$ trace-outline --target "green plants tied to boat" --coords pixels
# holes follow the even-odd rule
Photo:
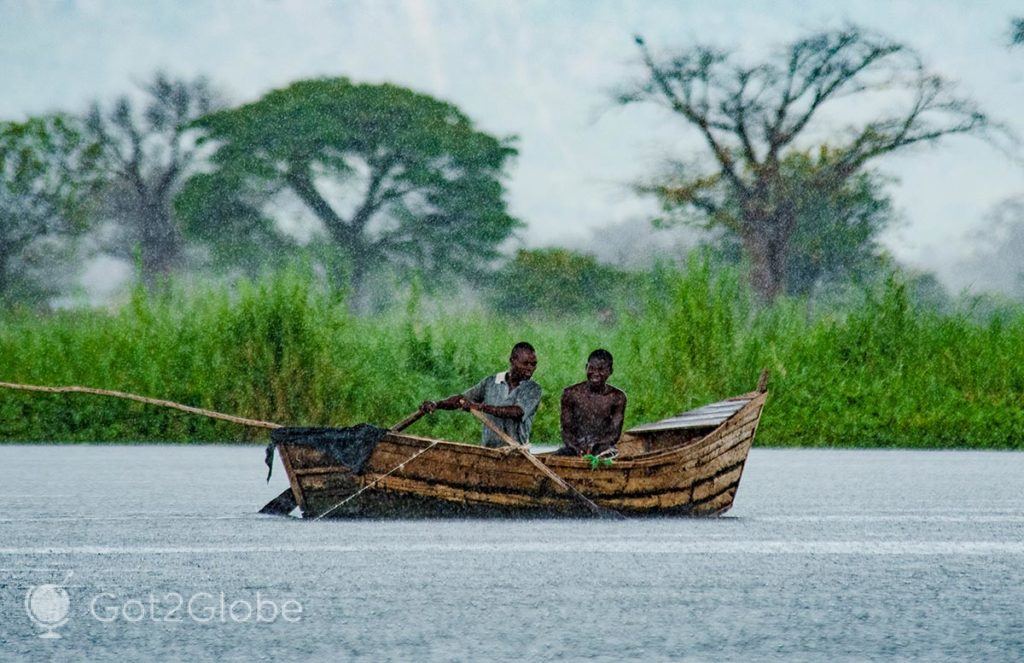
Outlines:
[[[598,468],[611,467],[613,464],[613,459],[600,457],[592,454],[587,454],[582,457],[582,459],[590,463],[590,469],[594,470]]]

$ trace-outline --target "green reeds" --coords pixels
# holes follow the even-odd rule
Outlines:
[[[782,300],[765,307],[754,301],[737,271],[715,269],[696,258],[683,269],[658,269],[647,275],[645,292],[619,309],[616,322],[587,318],[507,319],[482,311],[424,316],[415,294],[407,307],[385,315],[356,317],[305,269],[291,269],[226,290],[213,285],[187,291],[173,287],[154,295],[139,289],[119,311],[75,310],[40,316],[18,310],[0,313],[0,381],[47,385],[74,384],[132,392],[239,415],[297,425],[348,425],[364,421],[388,426],[412,412],[422,400],[450,395],[507,366],[508,350],[515,341],[528,340],[537,348],[543,400],[534,425],[534,442],[557,443],[560,389],[583,379],[588,352],[602,346],[616,356],[612,382],[628,393],[627,427],[754,388],[761,367],[771,370],[770,398],[757,439],[763,445],[1024,448],[1024,309],[1005,309],[980,320],[969,310],[943,314],[915,305],[896,278],[867,292],[860,303],[809,315],[805,301]],[[11,441],[123,441],[156,440],[199,442],[261,439],[265,433],[170,410],[95,396],[33,394],[0,390],[0,439]],[[440,412],[417,423],[412,433],[471,442],[480,438],[478,422],[461,413]]]

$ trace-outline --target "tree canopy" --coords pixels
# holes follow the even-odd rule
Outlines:
[[[638,36],[645,74],[618,98],[622,104],[655,103],[665,107],[701,137],[710,158],[660,184],[667,201],[699,211],[711,225],[723,226],[739,237],[750,264],[752,287],[767,300],[785,291],[786,268],[797,225],[799,189],[811,192],[836,189],[876,158],[914,145],[931,143],[953,134],[983,134],[993,125],[971,100],[958,95],[950,82],[925,68],[917,54],[902,44],[854,27],[814,34],[794,42],[775,56],[753,64],[741,62],[735,54],[701,45],[657,59]],[[807,149],[810,132],[841,105],[847,117],[858,117],[844,131],[831,131],[828,141],[830,158],[796,181],[788,178],[782,164],[788,153]],[[733,204],[739,214],[729,213]]]
[[[7,300],[49,295],[38,277],[49,268],[45,241],[66,240],[84,231],[91,222],[94,196],[103,180],[96,166],[99,153],[97,146],[84,138],[80,127],[74,118],[59,114],[31,118],[23,122],[0,122],[0,299]]]
[[[190,201],[180,207],[193,225],[225,223],[236,229],[262,223],[264,209],[271,203],[297,202],[316,219],[347,265],[333,273],[338,283],[359,288],[368,271],[383,262],[415,267],[430,276],[476,271],[498,256],[498,245],[522,224],[507,213],[503,185],[507,163],[516,154],[511,139],[498,139],[476,129],[470,119],[453,105],[393,84],[356,84],[343,77],[305,80],[271,92],[253,103],[211,114],[194,123],[215,146],[212,173],[190,179],[182,195]]]

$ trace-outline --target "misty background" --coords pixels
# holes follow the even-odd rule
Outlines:
[[[1013,47],[1014,2],[954,3],[876,2],[839,3],[769,2],[722,3],[710,11],[704,3],[652,2],[323,2],[123,3],[82,1],[64,3],[0,2],[0,119],[17,122],[53,112],[88,115],[91,103],[110,115],[119,96],[126,95],[140,108],[157,71],[173,82],[206,78],[219,107],[238,107],[302,79],[343,76],[358,84],[392,83],[455,105],[484,133],[513,140],[517,154],[507,162],[507,213],[522,224],[500,245],[500,256],[512,257],[519,248],[564,247],[620,268],[647,268],[657,259],[677,260],[715,234],[684,223],[660,229],[650,223],[665,211],[656,196],[638,194],[633,186],[662,171],[668,161],[702,154],[702,139],[665,109],[643,104],[621,105],[614,100],[619,89],[645,71],[632,36],[642,34],[655,55],[702,43],[729,49],[752,63],[770,57],[804,35],[854,24],[908,46],[1009,133],[1024,134],[1019,108],[1024,88],[1024,49]],[[913,146],[872,163],[891,209],[877,240],[883,253],[912,274],[933,274],[951,294],[991,292],[1016,298],[1023,296],[1020,257],[1024,242],[1021,198],[1024,182],[1019,156],[1008,146],[954,134],[936,145]],[[73,255],[50,251],[43,262],[74,269],[79,292],[55,301],[110,301],[132,281],[138,246],[111,222],[98,222],[82,237]],[[301,203],[284,194],[265,206],[264,212],[299,245],[306,246],[324,230]],[[847,119],[841,111],[826,120],[806,145],[822,144]],[[868,115],[885,110],[891,100],[870,98],[856,111]],[[108,204],[98,215],[114,221],[122,210]],[[196,173],[209,153],[196,150]]]

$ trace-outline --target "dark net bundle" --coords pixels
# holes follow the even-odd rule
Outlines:
[[[344,428],[294,427],[279,428],[271,431],[271,441],[266,448],[266,463],[268,467],[268,482],[272,471],[274,450],[278,444],[284,444],[310,447],[325,454],[334,461],[351,469],[354,473],[359,474],[378,443],[387,434],[387,430],[366,423]]]

